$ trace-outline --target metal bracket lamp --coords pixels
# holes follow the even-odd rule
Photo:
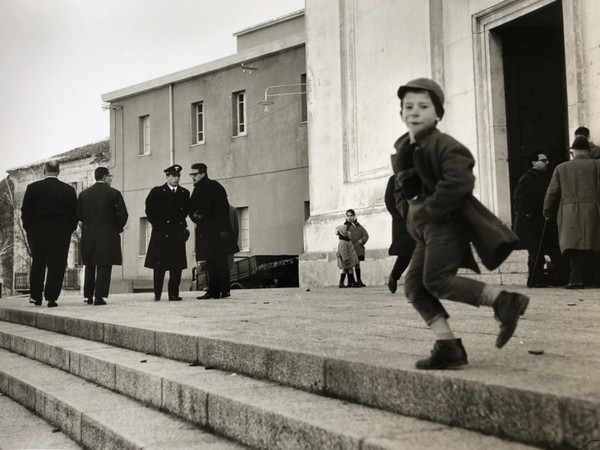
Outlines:
[[[259,105],[264,105],[264,112],[269,112],[268,106],[274,105],[274,101],[268,99],[271,97],[285,96],[294,95],[299,95],[306,94],[306,90],[302,90],[299,92],[281,92],[269,93],[269,90],[276,89],[283,90],[283,88],[288,88],[302,86],[306,86],[306,83],[301,83],[297,84],[289,84],[269,86],[265,90],[264,96],[264,100],[259,102]]]

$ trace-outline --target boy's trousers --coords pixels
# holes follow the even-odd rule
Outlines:
[[[465,253],[470,250],[470,243],[463,224],[459,217],[451,217],[442,222],[435,222],[415,223],[413,217],[421,205],[411,203],[407,223],[408,231],[417,243],[405,281],[405,292],[414,307],[428,325],[441,316],[448,318],[449,316],[439,300],[441,298],[468,304],[475,306],[480,306],[482,293],[485,283],[456,275]]]

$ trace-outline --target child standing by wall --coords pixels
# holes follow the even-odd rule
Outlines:
[[[342,271],[340,276],[339,287],[341,288],[345,288],[344,282],[347,275],[348,279],[348,287],[357,287],[354,275],[354,268],[359,262],[358,258],[351,240],[349,230],[349,225],[344,224],[336,227],[336,234],[339,240],[338,245],[337,260],[338,258],[338,266]]]
[[[362,282],[360,261],[365,261],[365,245],[369,238],[369,236],[365,228],[357,221],[355,212],[352,208],[346,211],[346,220],[345,225],[347,225],[352,243],[359,261],[355,267],[356,281],[356,287],[365,287],[366,285]]]
[[[439,299],[443,298],[476,306],[492,307],[495,317],[501,324],[496,343],[497,348],[503,347],[513,335],[520,315],[524,313],[530,298],[519,293],[509,292],[466,277],[456,276],[460,266],[479,271],[470,249],[470,241],[474,244],[486,267],[491,270],[500,265],[516,245],[518,238],[472,195],[475,179],[473,172],[474,158],[468,149],[450,136],[442,133],[435,127],[444,114],[444,94],[440,86],[430,79],[420,78],[401,86],[398,91],[401,117],[409,131],[395,142],[397,154],[393,170],[396,175],[395,196],[399,211],[406,211],[407,228],[417,243],[405,281],[405,292],[414,307],[434,333],[436,341],[430,357],[416,362],[417,369],[444,369],[468,364],[467,355],[461,340],[455,336],[448,323],[449,316]],[[485,227],[485,239],[479,239]]]

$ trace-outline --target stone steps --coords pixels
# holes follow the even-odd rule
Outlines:
[[[7,395],[0,394],[0,448],[5,449],[15,449],[19,448],[36,449],[40,448],[51,449],[82,449],[59,429],[54,427],[49,424],[24,407],[10,399]]]
[[[253,448],[284,449],[296,448],[311,449],[350,448],[359,449],[482,449],[523,449],[527,446],[474,432],[404,416],[394,413],[296,389],[266,380],[140,352],[14,323],[0,323],[0,367],[0,389],[66,432],[87,448],[115,447],[121,448],[238,448],[200,430],[195,425]],[[130,328],[119,333],[124,343],[142,342],[149,331]],[[63,331],[72,329],[66,317],[53,316],[53,324],[62,323]],[[244,361],[244,348],[230,349],[225,346],[222,351],[235,351],[238,361]],[[291,373],[303,367],[288,367],[290,377],[301,375]],[[251,359],[260,355],[255,351],[245,355]],[[184,336],[172,337],[176,342],[185,342]],[[168,337],[155,335],[157,342]],[[180,348],[177,357],[185,355]]]
[[[37,361],[0,349],[0,390],[20,404],[33,411],[49,423],[60,429],[74,441],[85,448],[139,449],[143,448],[216,449],[240,449],[244,447],[200,429],[196,426],[173,416],[149,407],[139,402],[115,393],[110,390],[71,374]],[[24,438],[19,443],[19,449],[23,444]],[[47,442],[40,448],[48,448]]]

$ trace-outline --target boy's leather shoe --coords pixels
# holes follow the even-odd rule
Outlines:
[[[439,370],[457,367],[468,364],[468,360],[466,352],[463,346],[461,339],[453,339],[449,340],[437,340],[429,358],[419,360],[416,364],[416,369],[427,370]]]
[[[108,303],[101,297],[97,297],[94,301],[94,305],[105,305]]]
[[[56,301],[48,301],[48,303],[47,307],[57,307],[58,305]]]
[[[396,280],[390,276],[387,283],[388,288],[393,295],[397,290],[397,280]]]
[[[29,298],[29,303],[33,304],[37,306],[40,306],[42,304],[42,300],[41,299],[37,300],[38,299]]]
[[[496,320],[500,321],[500,331],[497,337],[496,344],[497,348],[502,348],[511,338],[516,328],[520,315],[523,315],[528,305],[530,299],[526,296],[518,293],[502,291],[496,300],[493,305]]]

